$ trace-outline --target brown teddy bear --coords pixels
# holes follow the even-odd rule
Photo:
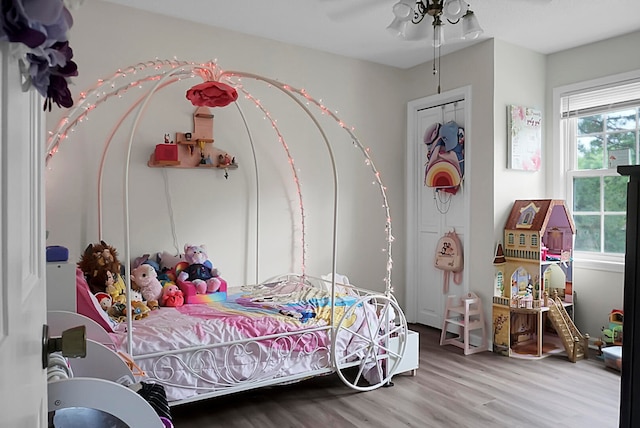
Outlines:
[[[88,245],[77,265],[84,274],[91,291],[94,294],[100,292],[106,292],[107,283],[109,282],[109,272],[114,280],[120,279],[120,264],[116,249],[102,241],[100,243]]]

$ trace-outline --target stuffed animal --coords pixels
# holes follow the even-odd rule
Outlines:
[[[163,306],[172,307],[178,307],[184,305],[184,296],[182,292],[175,283],[167,282],[163,287],[163,293],[161,302]]]
[[[120,263],[118,259],[118,255],[116,249],[102,241],[100,243],[94,244],[89,244],[86,248],[77,265],[84,274],[88,284],[92,293],[102,292],[106,292],[107,283],[108,279],[107,272],[111,272],[116,282],[120,273]]]
[[[138,320],[143,318],[147,316],[150,311],[150,308],[142,301],[132,301],[131,304],[132,307],[131,312],[134,320]]]
[[[122,322],[126,321],[126,305],[123,303],[114,303],[109,309],[107,312],[111,318],[118,322]]]
[[[132,288],[139,291],[144,299],[150,307],[157,307],[163,293],[161,284],[157,277],[157,273],[153,266],[146,264],[142,264],[132,270],[131,274]]]
[[[95,294],[95,296],[99,303],[102,309],[106,312],[108,312],[112,305],[112,299],[110,295],[108,293],[104,292],[99,292]]]
[[[212,293],[219,290],[224,280],[220,277],[217,269],[213,267],[207,256],[207,251],[204,245],[199,245],[184,244],[185,261],[189,264],[178,274],[177,280],[182,282],[189,281],[194,285],[198,294]]]
[[[110,271],[106,271],[105,274],[106,278],[105,285],[105,292],[111,296],[112,303],[126,303],[126,296],[125,294],[126,288],[123,278],[118,274],[114,274]]]

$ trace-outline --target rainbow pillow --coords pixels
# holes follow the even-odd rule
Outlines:
[[[194,294],[189,296],[185,296],[185,304],[192,304],[217,302],[221,301],[225,301],[227,297],[227,291],[221,291],[217,292],[204,294]]]

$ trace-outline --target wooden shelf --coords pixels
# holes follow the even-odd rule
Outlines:
[[[192,144],[181,143],[176,145],[177,149],[178,160],[167,160],[157,161],[155,158],[155,152],[152,153],[147,164],[150,167],[188,168],[211,169],[223,169],[228,170],[239,168],[237,163],[225,165],[220,165],[219,160],[219,155],[229,155],[224,151],[216,148],[210,143],[206,143],[203,152],[204,158],[210,160],[210,163],[200,164],[202,157],[200,148],[196,142]]]

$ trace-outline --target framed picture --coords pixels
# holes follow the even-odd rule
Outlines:
[[[508,168],[517,170],[532,171],[539,171],[541,164],[542,130],[542,115],[540,110],[522,106],[508,105]]]

